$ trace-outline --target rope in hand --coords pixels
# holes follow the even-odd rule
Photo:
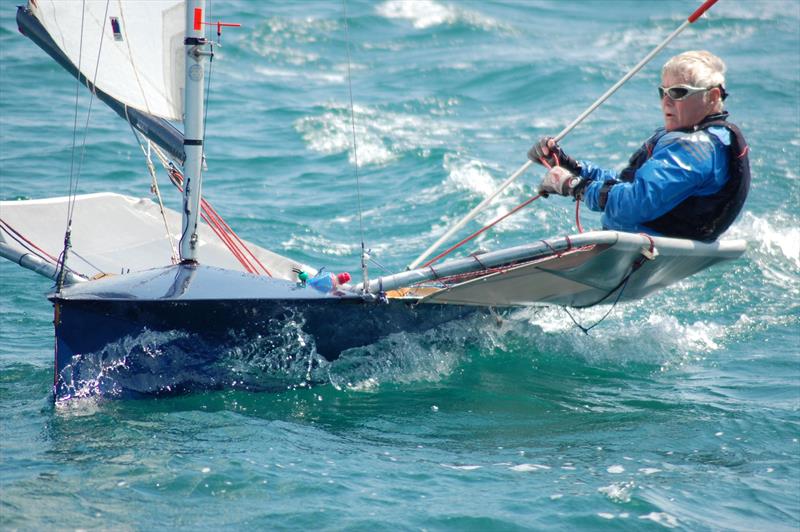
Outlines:
[[[423,268],[427,267],[443,258],[466,243],[472,240],[508,217],[514,214],[534,201],[542,197],[549,197],[547,192],[539,191],[536,195],[530,198],[507,213],[452,246],[422,265]],[[553,166],[542,156],[538,161],[550,171],[555,167],[561,166],[556,153],[552,153],[555,163]],[[580,219],[579,208],[581,203],[576,199],[575,219],[577,228],[580,234],[584,232]]]
[[[580,201],[578,198],[574,198],[575,202],[575,220],[577,229],[580,234],[584,232],[580,219]],[[553,167],[560,167],[560,162],[558,156],[554,151],[552,155],[556,164],[552,165],[543,157],[539,157],[539,162],[548,169],[548,171],[553,169]],[[547,197],[547,194],[544,195]]]

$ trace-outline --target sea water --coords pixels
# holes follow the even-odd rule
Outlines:
[[[4,529],[135,529],[660,530],[797,530],[800,525],[800,230],[800,3],[722,0],[562,142],[568,153],[617,169],[661,121],[657,93],[660,63],[685,49],[709,49],[728,61],[728,111],[750,141],[753,184],[747,205],[729,235],[749,242],[742,259],[718,265],[639,302],[620,305],[587,336],[559,309],[519,310],[502,320],[460,320],[428,333],[399,335],[351,352],[316,375],[321,383],[309,387],[298,369],[296,384],[275,392],[254,392],[236,388],[133,401],[89,399],[57,404],[52,402],[53,316],[45,297],[50,281],[0,260],[0,525]],[[208,110],[206,196],[243,238],[317,267],[358,274],[361,230],[374,258],[389,270],[400,270],[526,161],[526,151],[537,137],[556,134],[685,19],[699,1],[347,1],[350,59],[341,2],[240,2],[212,2],[211,19],[242,23],[241,29],[225,29],[213,68]],[[76,106],[74,80],[15,28],[13,2],[0,5],[0,199],[37,198],[67,194]],[[149,180],[141,152],[124,121],[94,101],[78,189],[149,196]],[[559,197],[536,202],[463,249],[493,249],[575,231],[573,203]],[[542,170],[528,172],[461,233],[472,232],[534,194]],[[260,350],[240,346],[242,371],[282,368],[279,360],[259,360]],[[78,106],[78,145],[88,109],[88,92],[82,89]],[[353,148],[347,71],[351,72],[357,147]],[[593,323],[608,307],[576,312],[581,323]],[[297,336],[294,353],[313,358],[313,347]],[[583,226],[598,229],[599,217],[584,210]],[[179,199],[163,180],[167,204],[178,209]]]

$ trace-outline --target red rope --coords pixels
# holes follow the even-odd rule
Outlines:
[[[235,245],[230,238],[217,224],[210,220],[207,213],[203,210],[201,213],[201,217],[224,244],[245,269],[249,273],[256,273],[252,265]]]
[[[267,269],[259,259],[239,237],[225,221],[207,201],[203,199],[203,206],[212,212],[216,217],[221,225],[235,240],[242,249],[247,252],[250,256],[268,276],[272,276],[271,272]]]
[[[471,235],[462,240],[456,244],[435,257],[423,265],[422,267],[427,267],[439,260],[467,242],[475,238],[509,216],[515,213],[529,204],[541,197],[541,194],[537,194],[516,207],[507,213]]]
[[[542,192],[527,200],[512,210],[454,245],[421,266],[428,267],[464,244],[478,236],[509,216],[515,213],[529,204],[543,196]],[[555,167],[560,166],[560,162],[556,153],[551,153],[556,163],[553,167],[544,157],[540,157],[539,162],[549,170]],[[576,211],[575,216],[577,228],[580,234],[584,232],[583,228],[581,224],[579,211],[580,201],[576,199]]]
[[[576,197],[575,202],[575,219],[577,228],[580,234],[584,232],[580,219],[580,204],[581,202]]]
[[[584,232],[580,219],[580,200],[576,199],[575,198],[576,203],[575,216],[576,224],[579,234]],[[547,160],[542,157],[538,160],[550,171],[553,167],[548,162]],[[560,166],[560,162],[556,153],[552,153],[555,160],[555,165],[556,167]]]
[[[54,263],[58,264],[58,259],[57,259],[36,245],[12,227],[5,221],[0,219],[0,224],[8,231],[24,241],[24,242],[38,251],[48,258]]]
[[[271,273],[217,212],[209,202],[201,198],[201,217],[245,269],[249,273],[259,274],[257,267],[246,255],[250,256],[266,275],[272,277]],[[174,167],[170,171],[170,178],[174,185],[182,192],[183,174],[178,170]]]

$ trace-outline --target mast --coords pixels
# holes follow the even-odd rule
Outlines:
[[[182,233],[179,249],[182,262],[197,262],[198,240],[197,229],[201,195],[204,124],[204,93],[205,59],[213,53],[205,50],[205,26],[203,22],[205,11],[205,0],[187,0],[185,50],[186,48],[185,67],[184,119],[185,128],[184,135],[184,148],[186,156],[184,166],[184,184],[182,226]]]

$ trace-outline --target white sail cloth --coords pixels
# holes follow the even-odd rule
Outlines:
[[[181,121],[183,116],[184,40],[186,8],[184,0],[86,0],[85,4],[77,0],[29,0],[29,8],[57,45],[89,81],[95,81],[97,88],[130,107],[168,120]],[[83,41],[81,47],[81,23],[83,17]]]
[[[150,200],[109,193],[98,193],[75,196],[75,212],[79,213],[72,221],[72,245],[68,265],[75,272],[88,278],[104,273],[134,272],[163,266],[170,263],[172,252],[169,236],[157,204]],[[23,264],[25,256],[35,255],[52,266],[63,249],[64,229],[69,197],[16,201],[0,201],[0,255],[50,278],[55,269],[44,267],[38,268]],[[246,270],[208,225],[202,223],[198,226],[203,265],[238,271]],[[274,277],[289,280],[297,279],[294,269],[304,270],[313,276],[315,269],[248,242],[243,242]],[[176,241],[180,236],[181,214],[165,208],[167,223]]]

